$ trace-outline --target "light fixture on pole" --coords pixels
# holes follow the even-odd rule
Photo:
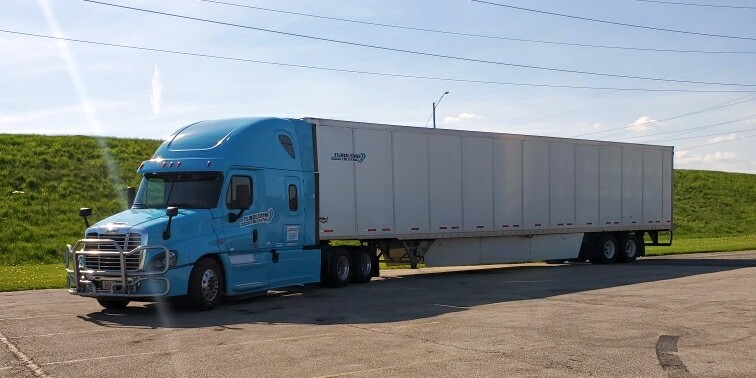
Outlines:
[[[436,126],[436,108],[441,101],[444,96],[450,92],[446,91],[441,96],[438,101],[433,103],[433,115],[432,113],[433,121],[433,127],[435,130]]]

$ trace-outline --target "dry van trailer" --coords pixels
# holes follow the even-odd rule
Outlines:
[[[644,253],[645,235],[649,235],[651,245],[669,245],[673,229],[672,197],[673,147],[498,133],[435,129],[306,118],[314,127],[317,183],[316,202],[320,241],[326,243],[336,240],[359,240],[368,248],[378,247],[385,254],[402,250],[414,265],[422,257],[428,266],[437,266],[574,259],[598,262],[631,261]],[[670,232],[669,243],[659,243],[659,232]]]

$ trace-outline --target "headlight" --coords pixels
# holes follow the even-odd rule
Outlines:
[[[152,269],[157,270],[161,270],[165,269],[165,253],[161,251],[157,256],[153,257],[149,265]],[[172,267],[176,266],[177,262],[177,251],[173,250],[169,250],[169,266]]]
[[[80,270],[85,269],[86,269],[86,260],[85,256],[81,255],[79,256],[78,257],[78,267]]]

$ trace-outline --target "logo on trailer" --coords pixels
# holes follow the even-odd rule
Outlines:
[[[355,154],[351,153],[334,153],[332,157],[331,156],[331,160],[338,161],[350,161],[354,162],[361,163],[366,159],[366,154],[364,153]]]
[[[274,215],[274,210],[270,207],[267,211],[248,215],[242,217],[242,221],[240,223],[240,227],[243,227],[263,223],[271,223],[273,219]]]

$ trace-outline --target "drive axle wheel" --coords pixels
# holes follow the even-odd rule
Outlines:
[[[353,264],[351,282],[356,283],[366,283],[370,281],[372,277],[375,260],[367,248],[361,248],[352,252],[351,256]]]
[[[352,260],[350,254],[347,250],[341,248],[334,251],[333,252],[330,259],[327,280],[327,285],[331,287],[344,287],[350,282],[353,273],[352,268]]]
[[[190,275],[188,295],[189,302],[192,307],[198,310],[209,310],[218,306],[221,300],[223,289],[223,274],[221,269],[216,260],[211,258],[203,258],[196,263]]]

